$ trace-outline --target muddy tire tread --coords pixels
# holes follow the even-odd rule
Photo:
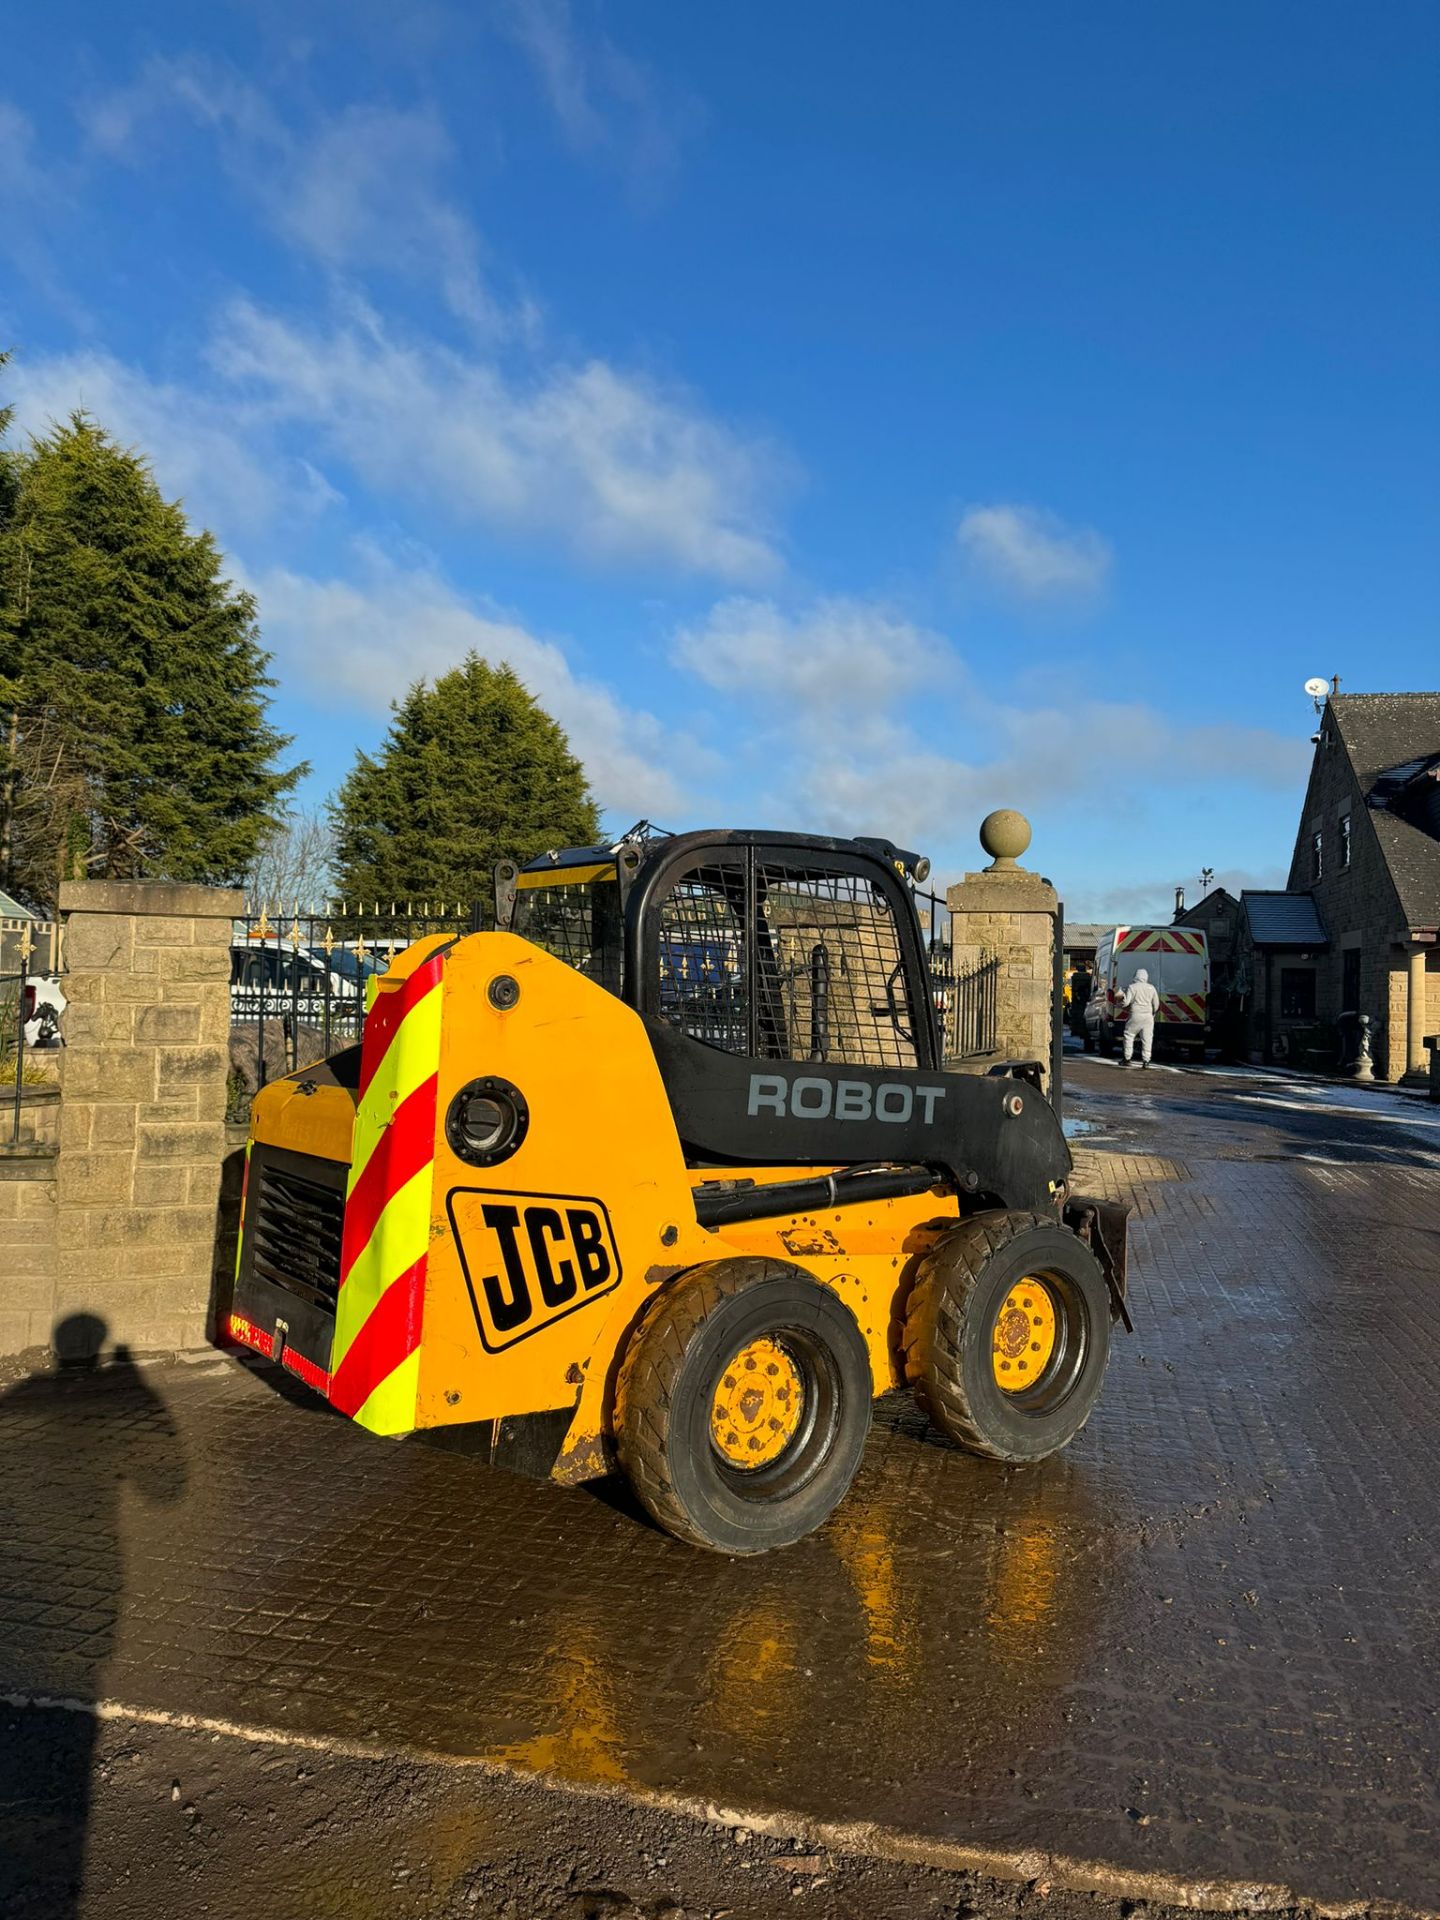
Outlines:
[[[1031,1213],[997,1212],[976,1215],[952,1232],[927,1256],[910,1294],[904,1333],[905,1371],[919,1408],[931,1424],[976,1455],[1012,1464],[1030,1464],[1031,1456],[999,1446],[982,1432],[965,1391],[961,1358],[965,1330],[978,1285],[988,1264],[1020,1235],[1036,1228],[1054,1228],[1054,1219]]]
[[[690,1278],[682,1278],[656,1296],[632,1333],[617,1377],[615,1434],[617,1455],[638,1496],[661,1525],[681,1539],[702,1547],[712,1544],[691,1523],[676,1495],[666,1464],[671,1409],[666,1371],[661,1364],[662,1354],[671,1361],[673,1378],[695,1333],[720,1301],[753,1285],[759,1267],[781,1274],[791,1271],[782,1263],[759,1258],[716,1273],[703,1269]],[[645,1336],[655,1315],[665,1315],[657,1345]]]

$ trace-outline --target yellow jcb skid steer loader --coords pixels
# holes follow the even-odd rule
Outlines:
[[[266,1086],[253,1105],[241,1247],[226,1333],[283,1365],[375,1434],[463,1428],[495,1458],[573,1484],[622,1468],[655,1521],[684,1540],[736,1555],[792,1543],[823,1522],[847,1490],[861,1457],[874,1396],[908,1383],[931,1422],[971,1451],[1012,1464],[1044,1459],[1078,1433],[1101,1389],[1112,1320],[1124,1319],[1126,1210],[1070,1193],[1071,1158],[1033,1063],[978,1076],[947,1073],[912,887],[914,858],[886,843],[751,832],[698,832],[560,853],[497,871],[497,931],[418,941],[375,984],[360,1046]]]

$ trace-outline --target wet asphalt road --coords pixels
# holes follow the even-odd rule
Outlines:
[[[1072,1450],[1038,1470],[999,1470],[938,1442],[901,1398],[884,1404],[853,1495],[822,1535],[756,1563],[700,1555],[648,1529],[614,1488],[568,1493],[490,1473],[450,1453],[371,1440],[312,1401],[232,1362],[12,1387],[0,1400],[0,1692],[88,1699],[395,1753],[488,1757],[548,1778],[783,1819],[864,1847],[906,1845],[949,1864],[1142,1898],[1251,1906],[1284,1896],[1440,1908],[1440,1686],[1433,1542],[1440,1524],[1440,1110],[1397,1097],[1258,1078],[1135,1072],[1071,1060],[1070,1112],[1098,1129],[1080,1142],[1086,1179],[1134,1200],[1132,1296],[1137,1334],[1118,1343],[1102,1405]],[[14,1806],[26,1785],[24,1760],[0,1792]]]

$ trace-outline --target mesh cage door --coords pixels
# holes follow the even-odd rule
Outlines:
[[[702,863],[676,877],[661,903],[658,920],[658,1012],[661,1018],[697,1039],[736,1054],[749,1053],[751,1025],[745,911],[745,871],[742,861]]]
[[[904,949],[892,906],[881,887],[864,874],[821,867],[762,863],[757,870],[758,911],[757,947],[779,1008],[780,1057],[845,1065],[913,1069],[920,1064]]]

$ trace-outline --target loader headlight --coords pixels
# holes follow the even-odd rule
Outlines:
[[[492,1077],[472,1080],[454,1096],[446,1113],[446,1137],[455,1155],[473,1166],[492,1166],[508,1158],[518,1149],[528,1131],[529,1109],[519,1089],[506,1079]]]

